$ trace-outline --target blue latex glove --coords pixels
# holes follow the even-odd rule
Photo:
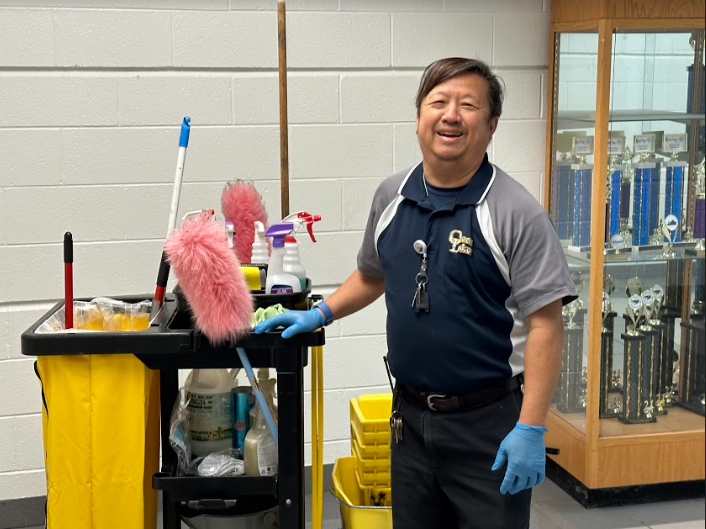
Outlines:
[[[266,320],[255,326],[254,331],[255,334],[272,331],[278,327],[286,327],[282,334],[282,338],[289,338],[299,333],[306,332],[311,332],[325,325],[324,317],[318,309],[313,308],[307,311],[290,311],[273,317]]]
[[[492,470],[496,471],[500,469],[507,463],[507,470],[499,491],[503,494],[508,493],[515,494],[525,489],[531,488],[542,483],[545,476],[545,464],[546,458],[544,436],[547,429],[543,427],[526,425],[518,422],[513,430],[501,442]]]

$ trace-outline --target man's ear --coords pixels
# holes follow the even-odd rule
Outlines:
[[[419,118],[419,109],[417,109],[416,114],[416,119],[415,134],[417,134],[418,136]]]
[[[498,125],[499,119],[499,117],[493,117],[490,122],[491,136],[495,133]]]

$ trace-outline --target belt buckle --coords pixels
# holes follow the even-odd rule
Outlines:
[[[426,400],[427,405],[431,411],[439,411],[434,405],[432,401],[432,399],[437,398],[446,398],[446,394],[429,394],[431,395],[427,395]]]

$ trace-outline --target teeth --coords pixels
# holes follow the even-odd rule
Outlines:
[[[439,132],[438,134],[443,136],[452,137],[460,137],[461,135],[461,133],[451,132]]]

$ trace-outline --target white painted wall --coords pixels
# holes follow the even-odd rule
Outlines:
[[[279,216],[279,153],[275,0],[0,0],[0,500],[43,495],[44,485],[39,386],[29,360],[21,356],[19,335],[63,295],[62,236],[66,230],[74,232],[76,297],[152,293],[167,222],[181,117],[191,115],[192,125],[180,211],[219,206],[223,183],[232,178],[254,179],[273,219]],[[383,177],[419,157],[414,130],[414,98],[421,70],[431,61],[451,54],[475,57],[491,62],[508,85],[505,111],[491,151],[492,159],[538,196],[544,164],[546,71],[548,47],[549,0],[288,0],[288,26],[291,210],[306,208],[321,214],[317,244],[303,244],[302,257],[320,292],[329,292],[352,272],[373,191]],[[369,309],[329,327],[325,349],[326,463],[349,452],[348,399],[359,394],[389,390],[381,356],[385,353],[384,305],[379,301]]]

